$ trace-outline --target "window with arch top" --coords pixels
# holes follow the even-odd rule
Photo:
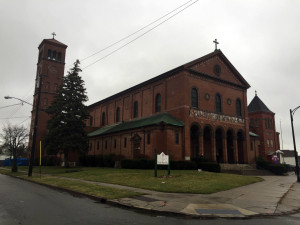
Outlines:
[[[161,95],[158,93],[155,98],[155,112],[161,112]]]
[[[48,58],[51,58],[52,54],[52,53],[51,49],[48,49]]]
[[[53,54],[52,57],[54,61],[56,58],[56,51],[53,51]]]
[[[61,61],[62,56],[61,52],[59,52],[57,58],[58,61]]]
[[[133,117],[136,118],[138,117],[138,103],[136,100],[134,103],[134,110]]]
[[[120,122],[120,107],[117,107],[116,112],[116,122]]]
[[[198,90],[196,88],[192,88],[191,91],[191,107],[196,108],[198,108]]]
[[[105,124],[105,112],[102,112],[102,123],[101,123],[103,127]]]
[[[236,115],[241,117],[242,115],[242,107],[241,100],[240,99],[236,99]]]
[[[216,113],[221,113],[222,111],[222,104],[221,95],[220,94],[216,94],[215,97],[215,105]]]

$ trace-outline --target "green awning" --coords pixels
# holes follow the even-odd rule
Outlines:
[[[173,117],[169,114],[165,112],[163,113],[157,114],[147,117],[140,118],[129,121],[124,122],[110,126],[106,126],[88,134],[88,137],[92,137],[107,134],[114,133],[122,131],[135,129],[148,126],[155,125],[163,124],[182,127],[185,126],[183,122]]]
[[[91,137],[100,135],[113,128],[119,124],[113,124],[115,125],[107,126],[103,127],[92,132],[87,134],[88,137]]]

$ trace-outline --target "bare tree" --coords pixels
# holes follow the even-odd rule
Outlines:
[[[9,124],[2,129],[2,133],[0,134],[1,142],[0,148],[2,152],[11,155],[9,156],[14,158],[13,159],[12,172],[16,172],[18,171],[17,164],[17,157],[21,155],[24,155],[24,151],[26,151],[27,140],[29,135],[27,130],[24,126],[12,125]]]

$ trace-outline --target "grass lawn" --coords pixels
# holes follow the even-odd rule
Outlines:
[[[134,187],[163,192],[180,193],[191,193],[208,194],[226,190],[242,186],[261,181],[263,180],[262,178],[221,173],[201,172],[193,170],[175,170],[171,171],[171,177],[167,177],[167,170],[158,170],[158,177],[154,177],[154,170],[143,170],[121,169],[88,167],[80,168],[81,167],[67,169],[59,167],[42,167],[42,174],[49,174],[61,177],[66,177],[86,180],[107,183],[117,184]],[[39,172],[39,168],[35,166],[34,172]],[[19,168],[23,169],[27,170],[27,168]]]
[[[158,170],[158,177],[154,177],[154,170],[148,170],[116,169],[110,168],[80,167],[67,169],[59,167],[42,167],[42,174],[51,174],[62,178],[64,177],[107,183],[117,184],[134,187],[163,192],[180,193],[191,193],[208,194],[226,190],[242,186],[261,181],[263,180],[262,178],[221,173],[201,172],[193,170],[175,170],[171,171],[171,177],[167,177],[167,170]],[[81,188],[90,185],[92,190],[100,186],[98,185],[85,183],[78,181],[63,180],[56,178],[43,176],[40,180],[38,173],[32,179],[46,183],[56,185],[60,187],[69,188],[76,191],[81,185]],[[39,173],[39,167],[35,167],[33,172]],[[19,170],[28,170],[28,167],[19,167]],[[27,177],[27,174],[18,173],[18,176]],[[133,192],[134,193],[128,193],[130,196],[138,194]],[[119,197],[111,197],[115,199]]]
[[[56,187],[58,187],[91,195],[102,198],[109,199],[115,199],[140,195],[144,194],[142,193],[141,193],[125,190],[118,189],[114,188],[106,187],[100,185],[87,183],[86,182],[78,181],[68,180],[61,178],[42,176],[41,178],[39,174],[35,174],[31,177],[27,177],[27,173],[17,172],[19,173],[13,173],[9,170],[4,170],[0,168],[0,173],[19,177],[27,180],[31,180],[36,182],[50,185]],[[20,168],[21,170],[25,168]]]

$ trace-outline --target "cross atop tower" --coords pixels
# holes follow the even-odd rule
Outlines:
[[[51,33],[53,36],[53,40],[56,35],[54,31],[53,33]]]
[[[218,39],[216,39],[212,42],[215,43],[215,50],[217,50],[217,45],[220,43],[216,40]]]

